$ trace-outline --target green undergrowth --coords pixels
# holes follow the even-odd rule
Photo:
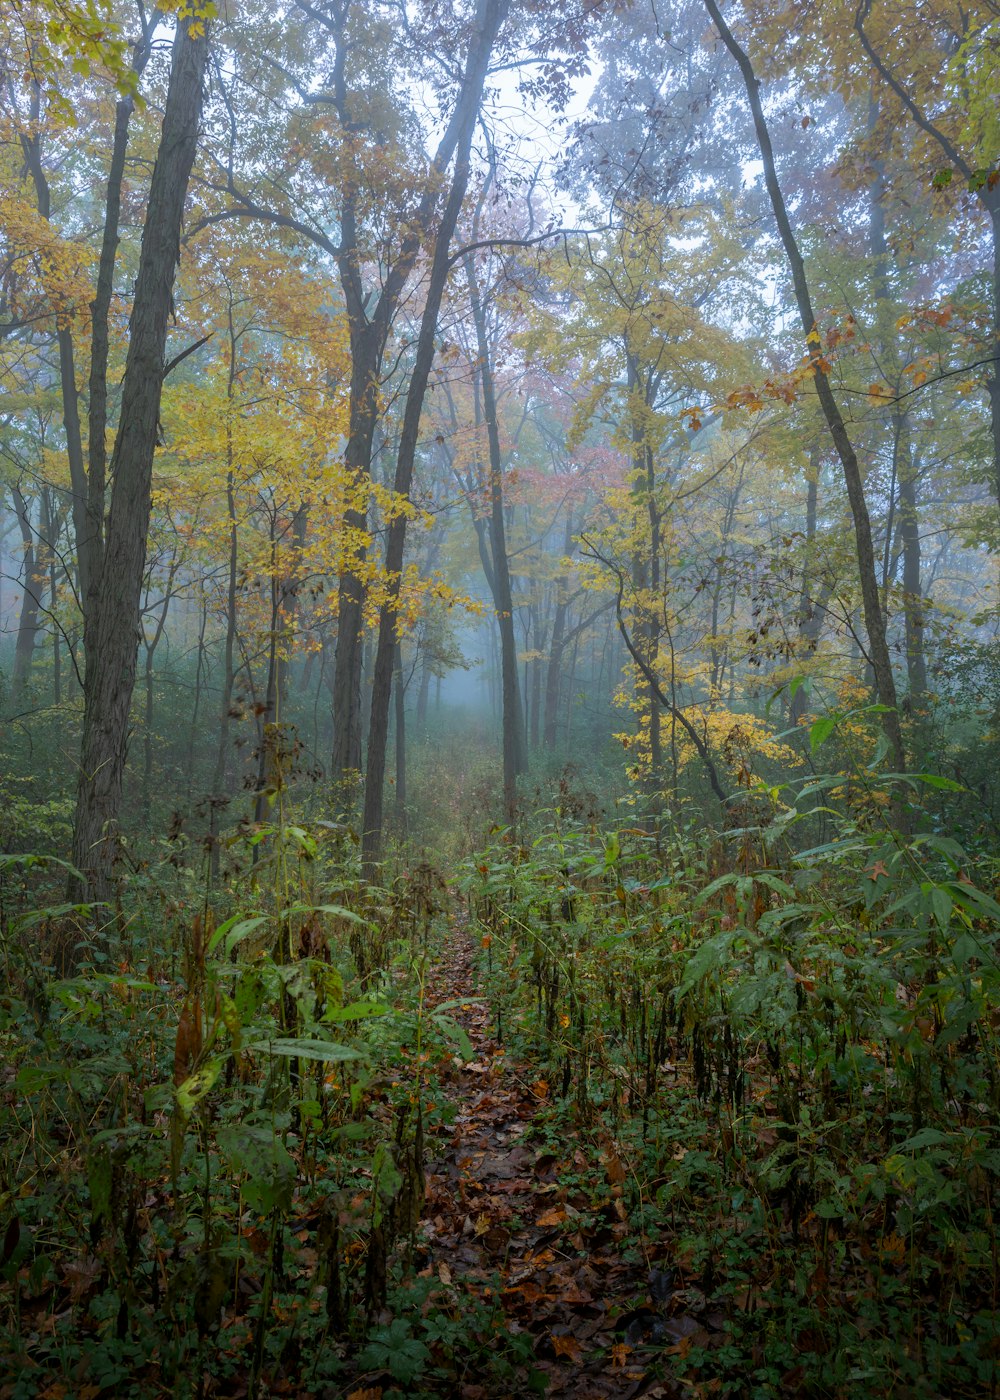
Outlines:
[[[365,885],[323,848],[330,831],[285,825],[250,833],[257,858],[241,887],[197,896],[181,881],[171,899],[108,925],[107,911],[59,905],[31,908],[33,884],[64,878],[65,868],[50,860],[5,856],[0,1013],[0,1395],[6,1400],[46,1397],[348,1394],[359,1377],[384,1394],[445,1394],[469,1359],[455,1337],[455,1308],[430,1301],[411,1264],[422,1199],[424,1143],[445,1128],[452,1111],[436,1084],[436,1065],[471,1052],[450,1007],[426,1007],[426,968],[438,940],[442,881],[429,866],[415,863],[387,889]],[[471,1314],[462,1335],[491,1332],[492,1319]]]
[[[554,1145],[581,1136],[589,1141],[594,1178],[619,1184],[630,1222],[633,1255],[647,1266],[658,1321],[650,1336],[633,1338],[640,1360],[688,1395],[977,1398],[996,1394],[1000,1363],[1000,1289],[996,1221],[1000,1175],[1000,907],[993,896],[996,868],[983,858],[976,867],[956,843],[931,831],[901,838],[868,803],[864,818],[824,806],[827,840],[799,850],[793,840],[818,791],[826,802],[839,779],[814,780],[792,805],[757,799],[758,820],[717,840],[690,829],[666,840],[641,828],[587,829],[551,811],[533,842],[505,832],[467,864],[461,879],[500,1036],[518,1053],[538,1060],[551,1088],[548,1131]]]
[[[471,1050],[452,1005],[429,1005],[426,973],[451,922],[451,884],[463,898],[497,1036],[537,1087],[538,1116],[529,1131],[557,1170],[569,1232],[583,1211],[594,1239],[608,1227],[650,1292],[616,1334],[615,1363],[679,1396],[979,1398],[995,1394],[1000,1350],[996,1213],[1000,1156],[1000,914],[992,859],[963,851],[920,800],[942,781],[919,777],[850,793],[839,776],[745,794],[723,836],[690,819],[608,823],[576,804],[535,814],[532,832],[502,830],[446,878],[424,860],[400,861],[384,888],[363,882],[345,824],[276,822],[227,835],[237,873],[227,880],[173,863],[136,869],[116,909],[60,904],[66,868],[51,857],[0,857],[0,1400],[93,1400],[108,1396],[441,1396],[474,1382],[491,1394],[543,1393],[531,1335],[504,1318],[502,1282],[440,1285],[418,1231],[431,1138],[451,1136],[455,1101],[441,1071]]]

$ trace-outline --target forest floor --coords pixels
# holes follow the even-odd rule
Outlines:
[[[936,924],[882,931],[858,900],[833,928],[825,888],[808,930],[775,921],[794,891],[771,872],[716,880],[713,911],[684,878],[649,880],[649,863],[621,870],[617,845],[583,849],[570,876],[562,840],[547,870],[540,855],[498,848],[453,880],[420,865],[358,914],[335,885],[327,903],[295,907],[296,925],[255,913],[214,926],[186,910],[138,957],[61,978],[52,969],[66,922],[59,909],[10,924],[0,1004],[0,1400],[500,1400],[524,1397],[799,1400],[975,1400],[1000,1394],[996,1243],[996,961],[1000,904],[958,880],[928,884],[929,893],[972,901],[958,950],[942,957]]]
[[[424,1273],[437,1276],[443,1288],[494,1311],[493,1329],[500,1336],[531,1338],[531,1356],[524,1368],[529,1393],[573,1396],[585,1400],[680,1394],[651,1375],[643,1360],[644,1347],[687,1349],[693,1341],[710,1346],[713,1332],[721,1339],[722,1316],[692,1316],[686,1291],[673,1289],[674,1278],[658,1242],[638,1239],[622,1199],[626,1169],[609,1141],[603,1148],[558,1124],[550,1085],[526,1062],[518,1062],[496,1038],[496,1017],[484,1000],[476,1000],[475,949],[465,924],[458,922],[429,978],[428,1005],[468,998],[468,1004],[453,1014],[469,1035],[475,1058],[465,1063],[456,1056],[439,1081],[455,1112],[448,1134],[427,1145],[425,1210],[419,1230]],[[494,1393],[472,1359],[458,1394],[464,1400],[482,1400]]]

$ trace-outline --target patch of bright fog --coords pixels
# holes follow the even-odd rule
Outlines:
[[[482,104],[481,125],[486,130],[499,168],[504,171],[507,189],[521,181],[525,189],[539,189],[549,199],[555,191],[557,173],[565,159],[568,133],[573,124],[587,117],[590,99],[603,71],[603,64],[592,56],[586,73],[574,80],[571,98],[565,109],[559,110],[542,101],[530,102],[519,89],[522,74],[530,77],[531,70],[545,66],[550,60],[535,59],[489,72]],[[430,150],[445,130],[429,91],[416,84],[412,88],[415,106],[422,112]],[[546,213],[554,225],[579,215],[573,200],[563,193],[561,205],[552,205]],[[490,154],[483,148],[480,153],[485,162]]]

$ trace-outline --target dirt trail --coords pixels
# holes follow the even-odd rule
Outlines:
[[[494,1348],[510,1337],[528,1353],[517,1369],[524,1389],[508,1382],[502,1393],[509,1397],[534,1393],[594,1400],[598,1397],[672,1396],[680,1392],[648,1375],[649,1343],[657,1350],[679,1340],[651,1297],[665,1277],[641,1259],[628,1260],[630,1230],[622,1198],[621,1164],[588,1157],[571,1137],[550,1148],[533,1139],[527,1130],[544,1108],[550,1089],[531,1068],[514,1062],[494,1038],[488,1006],[484,1002],[452,1013],[469,1035],[475,1059],[444,1070],[443,1089],[458,1112],[446,1133],[428,1141],[426,1152],[426,1202],[421,1227],[424,1269],[461,1297],[463,1292],[493,1312]],[[468,932],[459,924],[429,979],[428,1006],[474,995],[473,949]],[[499,1392],[483,1379],[489,1358],[470,1358],[469,1373],[457,1394],[464,1400],[483,1400]]]

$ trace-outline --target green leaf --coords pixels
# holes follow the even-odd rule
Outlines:
[[[293,905],[282,912],[281,917],[286,918],[300,914],[319,913],[327,914],[357,924],[365,924],[369,922],[353,911],[343,906],[329,904],[311,905],[302,903]]]
[[[403,1319],[396,1318],[387,1326],[376,1328],[371,1335],[371,1339],[359,1357],[359,1365],[366,1370],[388,1370],[393,1379],[409,1387],[422,1372],[431,1354],[426,1345],[411,1336],[409,1324]]]
[[[754,874],[753,881],[789,898],[793,898],[795,894],[794,888],[782,879],[770,872],[760,871]]]
[[[0,872],[17,865],[30,869],[36,866],[43,868],[53,865],[64,870],[77,880],[83,882],[83,877],[76,867],[63,860],[52,856],[32,854],[13,854],[5,853],[0,855]],[[93,904],[73,906],[80,909],[91,909],[99,906]]]
[[[338,1006],[328,1007],[321,1019],[327,1023],[336,1023],[354,1021],[366,1018],[386,1015],[391,1013],[392,1009],[387,1003],[374,1001],[357,1001],[342,1007]]]
[[[936,789],[952,792],[967,792],[967,788],[958,782],[938,774],[926,773],[917,773],[910,775],[913,779]]]
[[[828,715],[817,719],[812,725],[809,732],[811,752],[815,752],[834,731],[840,717],[839,715]]]
[[[434,1013],[439,1013],[474,1006],[484,1005],[485,998],[469,996],[456,998],[436,1004],[432,1009]]]
[[[470,1040],[464,1028],[449,1017],[435,1013],[432,1017],[433,1022],[449,1041],[457,1046],[463,1059],[467,1062],[475,1058],[475,1054]]]
[[[234,1051],[239,1052],[242,1033],[242,1023],[239,1011],[235,1001],[227,995],[220,992],[219,996],[221,1013],[223,1022],[230,1035]]]
[[[734,873],[727,873],[711,882],[697,897],[693,903],[693,907],[698,907],[709,899],[721,889],[729,886],[738,885],[745,881],[747,877]]]
[[[247,1051],[270,1054],[275,1056],[320,1062],[346,1061],[365,1058],[364,1052],[352,1047],[332,1042],[309,1038],[277,1038],[272,1040],[260,1040],[246,1046]]]
[[[925,1150],[931,1147],[940,1147],[953,1141],[950,1134],[934,1128],[926,1127],[917,1131],[917,1132],[898,1146],[895,1150],[897,1154],[912,1153]]]
[[[318,854],[318,848],[316,840],[302,827],[294,825],[285,828],[285,837],[298,846],[308,859],[315,859]]]
[[[943,882],[942,887],[946,889],[953,902],[971,913],[1000,922],[1000,904],[990,896],[973,885],[960,881]]]
[[[224,1058],[213,1058],[176,1088],[176,1098],[178,1106],[185,1120],[191,1116],[195,1108],[210,1091],[216,1082],[224,1062]]]
[[[885,757],[889,750],[889,742],[886,735],[883,733],[878,736],[875,750],[871,760],[867,766],[868,771],[874,771]]]
[[[977,193],[981,191],[986,187],[994,173],[989,167],[977,169],[970,174],[968,181],[968,188],[971,193]]]
[[[68,1082],[70,1070],[68,1064],[61,1062],[44,1064],[26,1064],[21,1066],[14,1080],[14,1087],[19,1094],[28,1095],[47,1089],[55,1082]]]
[[[696,949],[687,962],[682,980],[676,992],[678,999],[683,997],[697,985],[701,980],[721,966],[729,953],[736,934],[735,930],[728,930],[709,939]]]
[[[790,680],[787,684],[783,684],[777,687],[767,700],[765,707],[765,714],[770,715],[771,708],[775,701],[787,690],[790,699],[794,699],[800,689],[805,688],[807,695],[811,690],[811,682],[805,675],[798,675]],[[797,728],[789,731],[789,733],[798,732]]]
[[[966,931],[957,936],[951,950],[951,955],[956,967],[959,971],[964,972],[973,959],[983,959],[983,949],[979,942]]]
[[[241,918],[238,914],[220,924],[211,937],[207,946],[207,952],[212,953],[225,938],[225,954],[229,956],[236,945],[261,925],[268,922],[267,916],[256,916],[249,918]]]
[[[935,918],[942,929],[946,929],[950,923],[953,906],[953,901],[946,889],[938,885],[933,885],[930,891],[931,905]]]
[[[924,833],[912,838],[912,846],[924,846],[944,856],[954,870],[958,871],[967,860],[966,854],[962,846],[952,838],[932,833]]]

